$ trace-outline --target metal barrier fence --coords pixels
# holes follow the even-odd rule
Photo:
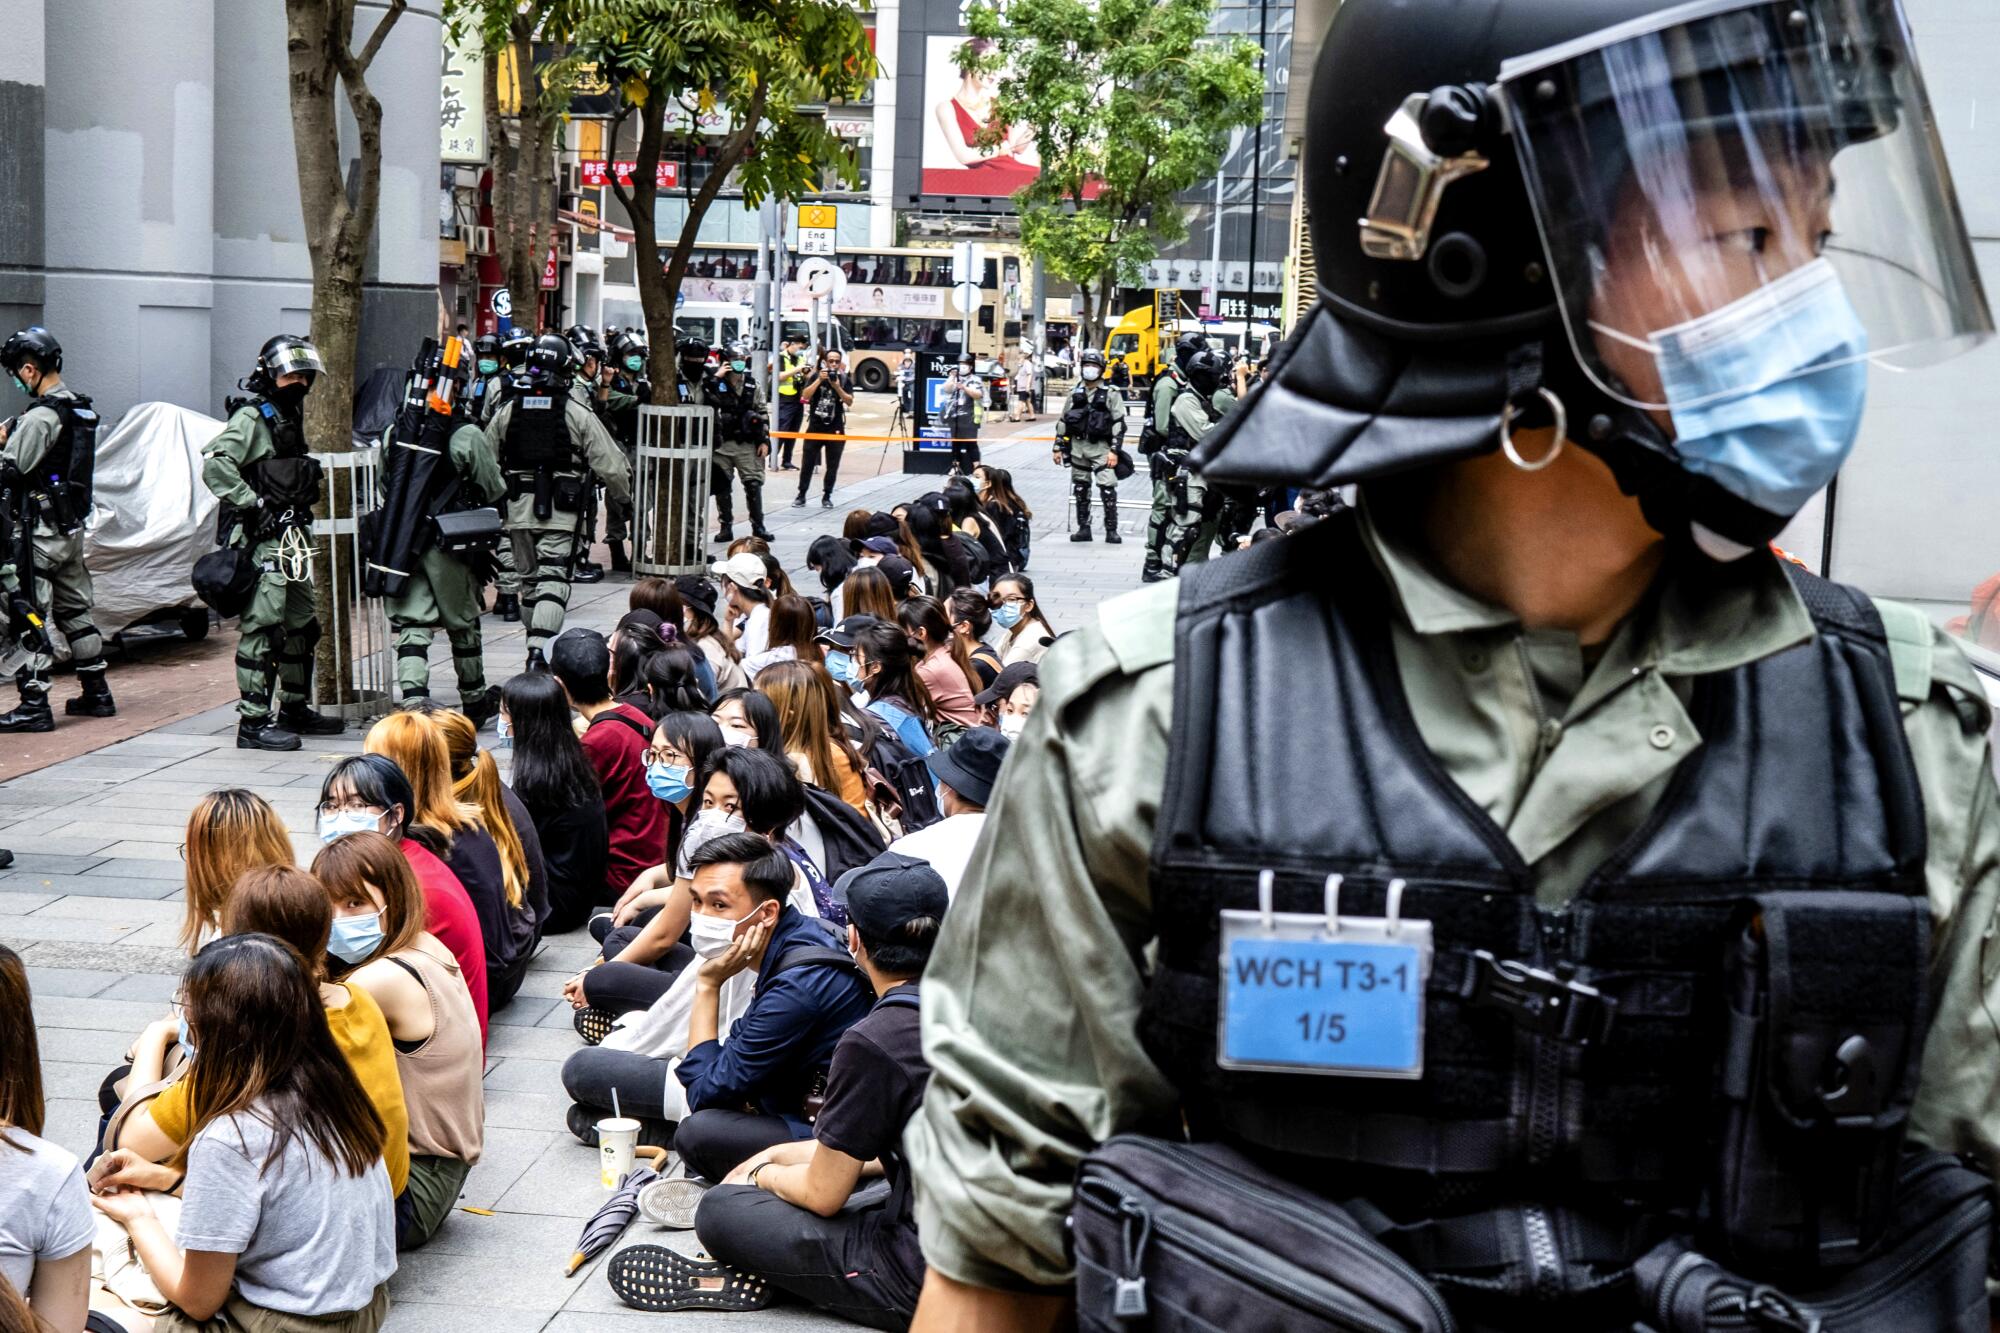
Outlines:
[[[711,485],[711,465],[716,413],[709,407],[640,407],[633,487],[632,564],[637,574],[666,576],[708,572],[706,528]]]
[[[320,605],[322,633],[314,685],[315,707],[354,720],[386,713],[393,704],[395,676],[393,641],[383,601],[363,596],[357,580],[362,566],[356,517],[378,506],[380,447],[343,453],[313,455],[326,470],[328,517],[313,522],[315,591]]]

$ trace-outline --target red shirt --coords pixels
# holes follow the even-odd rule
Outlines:
[[[420,885],[425,900],[426,928],[454,954],[469,991],[478,1018],[483,1048],[488,1034],[488,985],[483,937],[476,912],[461,882],[444,863],[418,842],[406,840],[399,844]]]
[[[618,704],[594,718],[582,737],[581,746],[598,777],[604,800],[608,845],[605,867],[607,902],[621,894],[643,870],[664,862],[669,824],[666,804],[653,796],[647,783],[644,755],[654,728],[650,717],[630,704]],[[633,726],[616,718],[629,719]]]

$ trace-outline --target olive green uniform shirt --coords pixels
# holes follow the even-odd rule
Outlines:
[[[1177,585],[1169,581],[1105,602],[1095,625],[1062,638],[1041,664],[1041,699],[1006,763],[972,859],[924,978],[923,1044],[934,1078],[904,1141],[915,1175],[920,1239],[929,1266],[956,1280],[1005,1289],[1061,1284],[1072,1277],[1062,1235],[1077,1161],[1098,1142],[1173,1111],[1175,1094],[1136,1036],[1151,925],[1148,865],[1169,755]],[[1807,640],[1812,622],[1774,556],[1759,553],[1726,568],[1663,572],[1651,594],[1598,652],[1585,653],[1572,633],[1524,630],[1512,614],[1459,592],[1371,522],[1363,504],[1363,541],[1395,594],[1391,633],[1399,675],[1422,736],[1456,782],[1497,821],[1530,865],[1541,904],[1558,908],[1652,811],[1673,771],[1702,741],[1686,706],[1696,677],[1741,666]],[[1923,1140],[2000,1166],[2000,950],[1994,939],[2000,884],[2000,842],[1983,691],[1968,662],[1916,611],[1879,603],[1893,644],[1897,688],[1926,809],[1937,1000],[1913,1124]]]

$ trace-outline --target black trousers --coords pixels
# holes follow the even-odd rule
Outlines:
[[[764,1149],[802,1137],[781,1117],[717,1108],[696,1111],[678,1124],[672,1146],[686,1164],[688,1175],[719,1183],[735,1167]]]
[[[803,415],[802,406],[798,395],[780,395],[777,430],[780,434],[798,432]],[[787,437],[778,441],[779,466],[788,468],[793,467],[795,439]]]
[[[602,942],[606,962],[583,973],[583,988],[586,999],[592,1007],[618,1014],[649,1007],[670,988],[677,975],[696,960],[693,949],[684,943],[677,943],[653,963],[634,963],[618,961],[617,956],[638,935],[640,927],[636,924],[611,930]]]
[[[886,1199],[824,1219],[751,1185],[725,1185],[707,1191],[696,1213],[696,1234],[711,1256],[731,1267],[757,1275],[796,1298],[867,1327],[892,1331],[909,1328],[918,1294],[887,1274],[864,1228],[864,1218],[886,1205]]]
[[[824,455],[826,470],[822,495],[829,500],[837,483],[837,477],[846,442],[842,440],[829,440],[807,439],[805,443],[798,495],[799,500],[806,498],[811,488],[814,472]]]

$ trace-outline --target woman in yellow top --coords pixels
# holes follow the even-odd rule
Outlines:
[[[360,987],[326,981],[326,947],[334,914],[328,893],[313,875],[290,866],[268,866],[245,872],[230,892],[222,922],[224,935],[259,933],[271,935],[297,948],[316,981],[334,1042],[344,1056],[387,1130],[382,1153],[394,1194],[402,1195],[408,1179],[410,1160],[407,1112],[390,1032],[380,1006]],[[155,1163],[175,1157],[192,1133],[188,1081],[185,1077],[132,1117],[117,1145]]]

